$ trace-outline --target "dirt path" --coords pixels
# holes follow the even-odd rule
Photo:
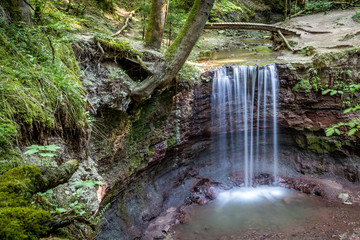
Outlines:
[[[288,40],[292,40],[298,44],[293,48],[296,50],[300,50],[306,47],[314,47],[316,53],[334,52],[343,50],[355,46],[360,47],[360,24],[354,21],[351,17],[358,11],[354,10],[343,10],[341,11],[332,11],[325,14],[321,13],[312,15],[297,17],[279,25],[290,28],[297,29],[301,36],[299,37],[294,36],[292,37],[288,37]],[[290,61],[303,61],[311,57],[302,57],[297,54],[287,53],[279,59],[289,62]]]
[[[321,13],[313,15],[298,17],[291,20],[285,23],[285,26],[296,29],[301,33],[300,38],[294,37],[291,39],[299,43],[298,44],[295,49],[301,49],[307,46],[314,46],[318,52],[324,52],[337,50],[360,45],[360,24],[354,21],[351,17],[357,12],[354,10],[345,10],[343,11],[338,11],[328,12],[327,14]]]

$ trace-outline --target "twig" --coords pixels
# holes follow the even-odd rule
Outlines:
[[[293,52],[294,51],[287,40],[281,32],[279,29],[278,31],[277,31],[279,35],[283,40],[289,50]]]
[[[153,72],[147,67],[139,56],[137,56],[137,59],[140,65],[145,71],[151,75],[153,75]]]
[[[114,37],[120,35],[124,29],[125,30],[128,26],[129,22],[135,12],[133,11],[132,11],[127,19],[126,18],[125,24],[119,31],[112,35],[112,37]]]
[[[88,99],[86,100],[88,104],[93,111],[93,113],[96,113],[96,110],[95,109]]]
[[[55,60],[55,50],[52,43],[51,39],[48,35],[47,38],[49,42],[50,48],[51,46],[52,54],[52,64],[54,64]]]
[[[300,15],[306,11],[307,10],[302,10],[298,12],[293,15],[290,16],[290,18],[296,17]]]
[[[106,54],[105,53],[99,42],[97,42],[97,45],[102,53],[102,54]]]

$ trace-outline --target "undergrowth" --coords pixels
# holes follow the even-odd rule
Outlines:
[[[78,78],[80,71],[77,65],[71,44],[59,38],[52,37],[50,41],[47,34],[37,27],[30,27],[20,24],[9,25],[4,22],[0,22],[0,73],[1,77],[0,84],[0,159],[5,159],[0,162],[0,174],[9,169],[21,163],[20,153],[17,149],[17,139],[30,137],[36,132],[41,132],[47,129],[55,129],[67,126],[74,129],[84,127],[88,124],[87,121],[85,92]],[[53,46],[55,53],[53,61],[51,46]]]

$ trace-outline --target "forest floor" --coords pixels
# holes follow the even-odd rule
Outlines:
[[[294,37],[289,39],[298,43],[295,48],[298,49],[302,49],[305,47],[313,46],[318,53],[339,50],[359,45],[360,40],[360,24],[354,21],[352,17],[356,12],[356,10],[344,10],[342,11],[334,11],[305,16],[297,17],[290,20],[281,25],[287,27],[297,29],[301,34],[300,38]]]
[[[341,11],[331,11],[331,12],[315,14],[306,16],[297,17],[280,24],[279,25],[297,30],[302,34],[298,37],[294,36],[288,38],[289,41],[293,41],[297,44],[294,48],[295,51],[299,51],[305,48],[313,48],[315,53],[321,53],[341,51],[345,49],[360,45],[360,24],[354,21],[351,17],[358,11],[354,10],[343,10]],[[297,61],[302,61],[311,59],[311,56],[302,56],[288,52],[278,59],[287,62]]]

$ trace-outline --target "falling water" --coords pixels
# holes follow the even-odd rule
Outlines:
[[[212,98],[212,125],[213,131],[216,135],[215,147],[219,149],[219,153],[216,157],[224,160],[230,164],[229,168],[233,171],[243,168],[245,187],[250,187],[254,185],[253,180],[254,175],[263,172],[269,172],[269,162],[273,168],[272,172],[276,182],[278,171],[278,148],[277,125],[277,102],[278,88],[279,84],[275,65],[268,65],[266,66],[236,66],[219,68],[216,72],[213,83]]]

